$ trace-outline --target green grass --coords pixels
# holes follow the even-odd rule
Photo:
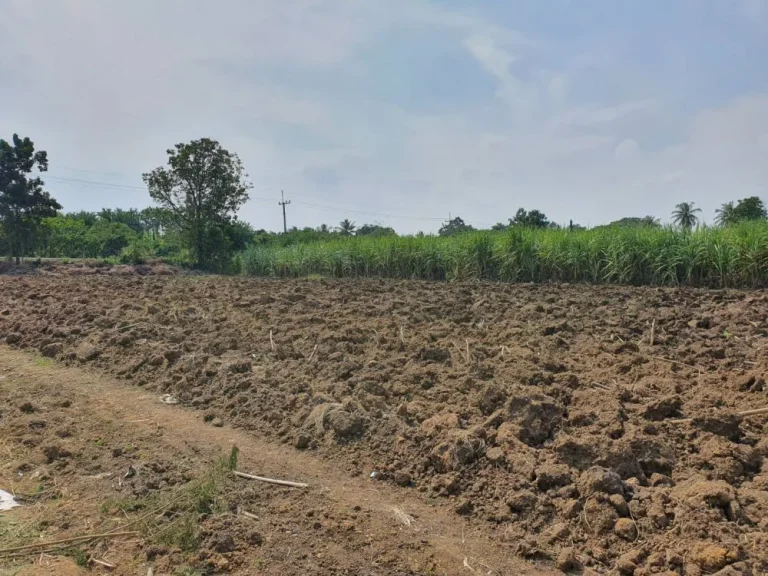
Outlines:
[[[753,288],[768,286],[768,223],[749,223],[727,228],[701,227],[690,232],[674,228],[624,227],[603,227],[585,231],[516,229],[500,232],[476,232],[453,237],[404,237],[352,238],[287,246],[252,247],[243,254],[243,270],[246,275],[273,277],[376,277],[437,280],[485,280],[509,282],[562,282],[579,283]]]

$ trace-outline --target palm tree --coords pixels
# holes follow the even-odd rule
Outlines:
[[[659,223],[658,219],[651,215],[645,215],[641,220],[642,225],[653,227],[655,227],[659,225]]]
[[[350,236],[354,234],[356,227],[355,223],[347,219],[344,220],[339,223],[339,232],[344,236]]]
[[[721,226],[725,226],[733,223],[736,219],[736,208],[733,201],[722,204],[723,205],[718,209],[716,209],[716,223]]]
[[[684,229],[689,230],[698,223],[699,219],[695,214],[701,212],[701,209],[695,207],[695,202],[683,202],[678,204],[672,214],[673,221]]]

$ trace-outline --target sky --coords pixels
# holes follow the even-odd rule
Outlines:
[[[202,137],[214,138],[242,159],[254,188],[239,217],[258,228],[281,229],[280,192],[285,191],[289,226],[335,225],[343,219],[391,226],[400,232],[435,231],[451,215],[480,228],[511,218],[519,207],[543,210],[554,222],[596,225],[623,217],[652,215],[666,221],[677,202],[694,201],[708,221],[723,202],[755,195],[768,197],[768,0],[293,0],[0,0],[0,137],[28,136],[50,155],[46,186],[67,211],[151,205],[140,175],[166,163],[168,147]]]

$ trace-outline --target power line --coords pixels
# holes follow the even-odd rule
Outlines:
[[[298,201],[294,201],[296,204],[327,211],[344,214],[345,213],[362,215],[367,216],[375,216],[398,220],[433,221],[445,221],[445,217],[438,217],[403,215],[398,215],[369,211],[357,210],[307,202]],[[147,191],[146,187],[84,179],[55,176],[44,174],[45,179],[72,185],[86,187],[103,187],[115,189],[119,189],[143,191]],[[292,200],[285,200],[281,190],[281,199],[277,202],[283,209],[284,231],[287,231],[287,220],[285,206],[292,203]],[[274,197],[270,197],[250,196],[250,200],[255,200],[269,202],[274,201]],[[473,222],[467,222],[469,225]]]

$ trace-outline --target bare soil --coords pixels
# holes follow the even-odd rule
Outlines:
[[[768,573],[768,471],[764,470],[767,415],[739,416],[739,412],[768,406],[765,347],[768,340],[768,295],[764,292],[708,291],[596,286],[537,286],[329,280],[270,281],[207,277],[49,275],[0,279],[0,334],[10,346],[35,350],[61,363],[108,373],[157,396],[168,394],[199,413],[177,411],[195,419],[195,430],[220,431],[231,425],[288,454],[329,465],[339,479],[420,501],[460,528],[470,528],[492,544],[481,567],[467,554],[469,568],[455,564],[432,567],[439,573],[521,573],[520,566],[493,564],[504,558],[534,561],[539,569],[581,573],[746,575]],[[379,533],[373,539],[395,560],[384,572],[427,573],[430,568],[399,565],[411,552]],[[371,573],[370,564],[349,567],[350,573]],[[305,510],[301,507],[282,514],[284,522]]]

